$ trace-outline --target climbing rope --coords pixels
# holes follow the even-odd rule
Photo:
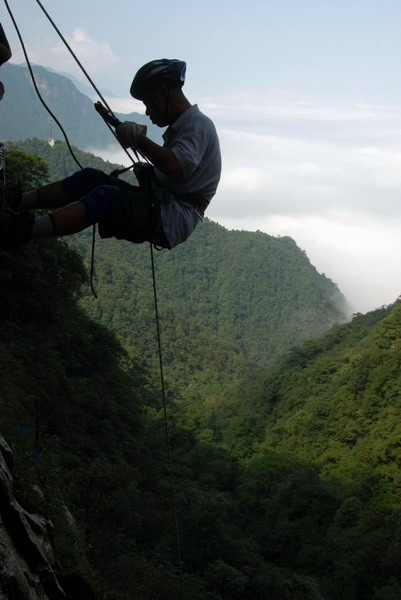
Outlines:
[[[167,453],[167,459],[169,468],[171,500],[174,517],[175,532],[177,547],[177,555],[179,568],[180,588],[182,600],[184,598],[183,573],[182,567],[181,548],[181,543],[179,529],[178,514],[174,478],[174,473],[172,461],[171,445],[170,441],[168,417],[166,395],[163,364],[159,314],[158,309],[158,303],[154,256],[153,245],[150,244],[152,274],[155,312],[157,339],[159,359],[159,363],[160,381],[162,397],[165,434]]]
[[[170,483],[171,500],[177,548],[177,555],[180,585],[181,600],[185,600],[183,577],[180,532],[179,534],[178,511],[177,506],[169,429],[167,405],[163,363],[157,289],[153,246],[150,242],[151,262],[157,341],[159,360],[160,381],[163,407],[164,423]],[[62,132],[68,148],[78,167],[83,169],[73,151],[64,128],[49,108],[41,95],[36,82],[32,68],[22,37],[7,0],[4,0],[8,12],[16,30],[28,67],[35,90],[44,107],[60,128]],[[91,78],[43,5],[39,0],[35,0],[67,48],[89,82],[111,115],[115,118],[114,114],[107,102]],[[94,258],[94,251],[96,230],[94,225],[93,229],[90,284],[92,292],[97,299],[97,295],[93,286]],[[148,163],[146,158],[137,149],[133,149],[135,156],[139,162],[138,152]],[[135,163],[128,150],[124,149],[133,164]],[[116,137],[114,131],[109,124],[105,121],[111,132]]]

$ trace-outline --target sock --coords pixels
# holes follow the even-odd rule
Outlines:
[[[39,198],[38,189],[26,192],[21,194],[21,200],[17,210],[35,209],[39,208]]]
[[[35,219],[32,231],[32,239],[54,237],[55,235],[55,231],[54,227],[53,220],[50,214],[45,214],[45,215],[38,217]]]

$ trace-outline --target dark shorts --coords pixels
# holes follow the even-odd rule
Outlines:
[[[160,213],[160,204],[157,198],[145,193],[138,187],[94,169],[88,168],[82,170],[63,180],[63,190],[71,197],[72,201],[80,200],[86,205],[88,214],[92,222],[98,222],[100,237],[105,238],[113,237],[139,243],[149,241],[164,247],[169,247],[162,228]],[[98,219],[90,216],[94,212],[92,208],[97,199],[96,188],[107,186],[108,198],[107,207],[102,206],[101,210],[102,216]]]

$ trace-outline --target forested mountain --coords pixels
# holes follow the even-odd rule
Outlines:
[[[81,148],[101,148],[115,144],[115,140],[101,118],[95,110],[92,101],[78,90],[71,80],[64,76],[40,66],[34,66],[33,69],[37,85],[44,100],[66,131],[71,143]],[[34,89],[28,69],[23,66],[8,63],[2,66],[1,75],[6,91],[0,106],[0,141],[17,141],[35,137],[43,140],[52,137],[57,140],[64,140],[63,134],[56,123],[51,118],[39,100]],[[126,115],[115,113],[121,121],[132,120],[148,126],[149,136],[156,141],[161,140],[161,130],[152,124],[150,120],[142,114],[132,113]],[[127,96],[130,82],[127,81]]]
[[[266,558],[281,556],[286,552],[285,536],[299,535],[298,542],[291,546],[291,564],[304,568],[312,560],[316,577],[325,579],[327,573],[336,579],[336,592],[321,587],[324,598],[370,598],[386,600],[401,598],[400,544],[401,490],[401,301],[365,315],[356,314],[350,323],[334,327],[323,336],[292,350],[259,380],[230,391],[220,403],[208,407],[213,413],[213,425],[221,434],[224,446],[237,456],[250,457],[253,474],[247,490],[253,489],[257,499],[251,507],[255,514],[263,514],[263,524],[258,531],[251,529],[257,541],[270,539]],[[328,502],[324,507],[302,468],[283,485],[277,483],[286,468],[286,460],[313,464],[329,489],[335,490],[343,499],[336,509]],[[331,561],[335,552],[341,552],[341,560],[334,566]],[[268,507],[274,497],[275,509]],[[284,516],[277,517],[284,506]]]
[[[236,445],[242,436],[241,446],[252,452],[269,452],[273,450],[288,452],[300,459],[319,464],[321,472],[332,481],[339,480],[352,491],[360,489],[363,481],[369,481],[370,492],[379,502],[389,506],[398,506],[400,501],[401,403],[401,302],[397,301],[394,305],[363,315],[356,315],[349,324],[334,327],[323,336],[292,350],[274,366],[247,397],[246,408],[232,391],[223,404],[214,407],[216,420],[226,436]],[[265,425],[255,430],[247,420],[257,413]],[[243,436],[238,431],[249,432]]]
[[[343,298],[331,281],[316,272],[305,255],[290,238],[274,238],[262,233],[230,231],[206,219],[186,243],[170,252],[166,251],[154,254],[160,317],[168,379],[187,397],[200,399],[214,388],[220,389],[223,381],[229,381],[248,372],[250,366],[266,367],[287,349],[329,328],[332,323],[344,320]],[[150,326],[154,319],[149,247],[109,240],[99,241],[96,251],[96,287],[99,297],[95,302],[89,295],[83,303],[89,314],[116,331],[125,348],[136,357],[138,353],[147,364],[154,364],[154,327]],[[73,241],[89,262],[90,238],[86,235]]]
[[[401,435],[400,422],[401,304],[356,317],[348,324],[336,325],[320,337],[293,348],[264,373],[248,372],[261,357],[264,345],[239,328],[242,317],[250,330],[254,313],[260,328],[267,312],[277,318],[273,305],[244,312],[273,272],[275,303],[282,293],[292,307],[306,299],[324,304],[320,319],[326,318],[333,284],[317,273],[291,239],[228,231],[206,220],[183,248],[155,255],[167,371],[172,368],[168,386],[180,388],[173,394],[168,390],[166,411],[153,373],[150,334],[153,324],[151,275],[141,256],[149,248],[99,240],[97,287],[100,299],[80,297],[85,275],[80,256],[63,242],[43,241],[0,254],[0,429],[16,452],[17,497],[29,510],[44,513],[53,520],[63,585],[70,600],[153,600],[176,600],[184,595],[186,600],[391,600],[401,598],[400,537],[401,508],[399,462]],[[179,540],[175,536],[165,426],[166,414],[173,469]],[[26,170],[26,161],[32,160],[38,177],[47,175],[34,158],[25,157],[19,172]],[[212,376],[214,388],[205,398],[206,383],[195,375]],[[196,418],[186,407],[192,396],[199,400]],[[113,327],[129,351],[124,350],[113,333],[103,326],[102,319]],[[248,273],[251,267],[260,269],[263,276],[252,281]],[[177,541],[181,547],[182,579],[178,576]],[[88,244],[83,234],[76,244],[84,255]],[[250,258],[244,271],[239,270],[237,256]],[[245,376],[241,382],[234,357],[239,360]],[[220,362],[215,358],[221,346],[227,353]],[[211,300],[215,296],[221,309],[221,320]],[[198,336],[201,325],[205,331],[203,347]],[[295,270],[301,278],[299,287],[292,274]],[[224,378],[231,365],[234,375]],[[181,296],[180,312],[174,308]]]
[[[169,496],[168,469],[159,397],[137,364],[127,360],[114,337],[101,326],[89,321],[73,300],[82,278],[82,267],[77,256],[60,243],[47,242],[0,255],[0,271],[3,284],[0,295],[1,430],[13,446],[17,457],[18,499],[29,509],[47,513],[54,521],[59,559],[63,569],[62,583],[71,600],[102,598],[105,591],[110,598],[175,599],[180,596],[176,570],[177,561]],[[319,598],[312,580],[285,568],[266,564],[250,540],[241,537],[239,516],[233,491],[239,483],[238,466],[226,451],[198,441],[175,423],[180,412],[170,404],[170,411],[176,412],[169,425],[171,445],[174,457],[184,568],[185,598],[210,599],[217,597],[255,598],[255,591],[276,593],[277,598],[294,598],[287,590],[295,590],[305,598]]]
[[[316,270],[291,238],[275,238],[260,232],[230,231],[206,219],[186,243],[171,251],[155,252],[155,258],[167,378],[171,386],[192,404],[220,393],[223,382],[230,383],[255,369],[265,368],[287,349],[328,329],[333,323],[345,320],[346,308],[344,299],[335,284]],[[149,247],[110,240],[99,240],[96,249],[96,286],[99,298],[95,301],[90,296],[82,300],[89,314],[112,329],[132,356],[140,359],[146,368],[157,371],[158,363],[155,348],[154,308],[151,280]],[[63,142],[59,142],[53,147],[39,140],[28,140],[17,145],[20,149],[43,158],[50,167],[49,179],[53,180],[77,170]],[[72,237],[70,243],[79,249],[86,262],[90,264],[91,234]],[[101,159],[76,150],[81,163],[110,172],[116,165],[104,164]]]
[[[399,491],[399,418],[400,304],[388,309],[353,319],[352,323],[335,327],[323,337],[291,351],[258,382],[243,387],[241,396],[231,396],[216,415],[214,426],[224,433],[223,445],[195,438],[180,406],[169,400],[169,434],[173,459],[185,598],[191,600],[387,600],[400,597],[399,526],[401,515]],[[128,358],[112,334],[99,324],[90,321],[74,299],[84,276],[79,257],[63,244],[50,241],[0,254],[0,369],[0,428],[16,451],[17,498],[28,509],[46,514],[54,522],[57,548],[62,570],[61,582],[71,600],[100,600],[104,598],[174,600],[181,597],[169,487],[169,476],[160,394],[137,362]],[[231,437],[235,428],[234,439],[246,440],[250,449],[245,461]],[[252,423],[246,421],[245,405],[254,413]],[[262,395],[251,396],[258,387],[263,389]],[[243,418],[240,428],[233,420]]]

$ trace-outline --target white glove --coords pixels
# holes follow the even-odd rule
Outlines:
[[[141,134],[146,135],[147,131],[147,127],[143,125],[138,124],[134,122],[125,121],[125,122],[117,126],[115,130],[116,137],[124,148],[137,147],[139,142],[139,138]]]

